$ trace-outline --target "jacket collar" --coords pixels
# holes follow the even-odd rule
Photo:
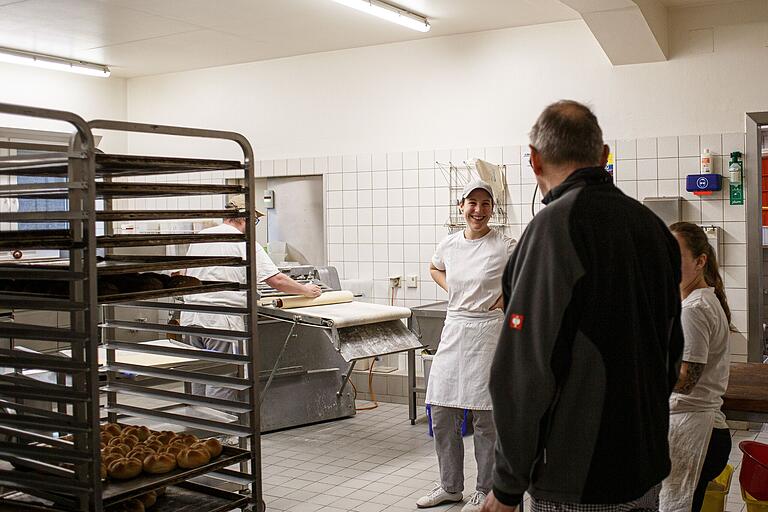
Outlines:
[[[607,173],[603,167],[598,166],[577,169],[573,172],[559,185],[550,190],[542,200],[545,205],[559,198],[566,192],[575,186],[582,185],[590,185],[611,183],[612,179],[611,175]]]

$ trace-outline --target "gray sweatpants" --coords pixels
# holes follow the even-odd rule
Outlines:
[[[242,399],[240,391],[230,388],[213,386],[199,383],[191,383],[191,390],[192,394],[198,396],[203,396],[234,401],[238,401]],[[224,353],[233,353],[233,347],[235,343],[223,340],[207,337],[191,335],[187,337],[189,344],[196,348]],[[227,376],[237,377],[236,373],[226,374]]]
[[[436,406],[432,405],[431,409],[434,438],[440,473],[441,485],[446,491],[453,493],[463,492],[464,487],[464,448],[461,430],[464,414],[463,409]],[[492,475],[495,451],[496,432],[491,410],[472,410],[474,433],[474,451],[478,469],[476,489],[487,494],[492,489]]]

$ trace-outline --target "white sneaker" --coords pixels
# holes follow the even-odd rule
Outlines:
[[[487,496],[483,491],[477,491],[472,494],[467,502],[463,507],[461,512],[478,512],[480,511]]]
[[[462,493],[450,493],[443,489],[441,485],[438,484],[429,494],[418,499],[416,503],[418,508],[427,508],[436,506],[448,502],[460,502],[463,498]]]

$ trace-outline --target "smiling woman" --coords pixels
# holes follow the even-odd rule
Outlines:
[[[493,213],[493,209],[494,203],[491,191],[482,186],[485,183],[478,180],[469,184],[468,187],[473,187],[472,191],[467,196],[462,199],[460,208],[467,225],[464,234],[467,239],[476,239],[485,236],[490,230],[488,223]]]
[[[478,512],[491,488],[491,478],[494,456],[495,430],[492,419],[488,382],[491,363],[502,324],[504,306],[501,294],[501,276],[515,241],[490,228],[488,224],[493,212],[494,200],[492,186],[481,180],[472,180],[463,188],[459,205],[466,224],[465,229],[450,235],[439,244],[431,262],[430,273],[434,281],[448,292],[447,313],[438,350],[434,357],[427,386],[426,403],[430,404],[436,449],[440,470],[440,484],[431,492],[417,501],[417,506],[421,508],[436,506],[442,503],[461,501],[464,482],[461,426],[466,410],[472,411],[474,434],[474,447],[478,468],[476,489],[463,508],[463,512]]]

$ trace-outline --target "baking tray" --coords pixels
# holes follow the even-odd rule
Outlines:
[[[130,247],[164,245],[177,245],[197,243],[218,242],[245,242],[245,235],[240,234],[220,233],[205,233],[203,234],[139,234],[117,235],[106,235],[97,237],[97,247]]]
[[[150,510],[154,512],[220,512],[229,511],[246,505],[252,500],[247,496],[190,482],[182,482],[175,485],[168,486],[164,495],[158,498],[157,502]],[[0,496],[0,512],[26,512],[51,511],[51,502],[17,491]],[[112,501],[107,507],[119,502]],[[104,511],[109,512],[110,508]]]
[[[97,262],[97,274],[101,276],[169,270],[218,266],[240,266],[246,264],[240,257],[168,256],[128,255],[108,255]],[[56,270],[68,270],[69,259],[58,258],[38,261],[32,260],[22,260],[15,262],[0,262],[0,279],[5,278],[34,279],[36,274],[40,279],[50,279]],[[71,276],[74,278],[83,276]]]
[[[96,182],[96,199],[108,199],[130,198],[190,196],[230,194],[243,194],[247,188],[240,185],[215,185],[211,184],[151,183]],[[68,199],[67,183],[63,182],[58,187],[56,183],[47,184],[51,186],[34,188],[30,187],[20,191],[8,191],[0,192],[0,197],[11,197],[35,199]]]
[[[146,291],[104,295],[98,296],[98,302],[102,304],[149,299],[226,291],[240,291],[240,283],[217,281],[202,281],[203,285],[190,287],[168,288]],[[62,296],[46,294],[39,294],[23,292],[3,291],[0,295],[0,306],[13,307],[16,300],[27,300],[31,305],[34,299],[40,299],[41,310],[47,306],[57,310],[57,302],[70,300]],[[47,299],[51,304],[44,304]]]
[[[97,247],[133,247],[163,245],[178,245],[195,243],[218,242],[240,242],[245,241],[245,235],[222,233],[220,234],[139,234],[105,235],[97,237]],[[0,249],[16,250],[21,249],[68,249],[84,247],[84,242],[74,241],[70,235],[69,230],[42,230],[12,231],[2,232],[2,238],[0,238]]]
[[[95,171],[97,177],[139,176],[144,175],[185,173],[244,169],[244,164],[238,161],[228,160],[205,159],[107,154],[97,153],[95,157]],[[0,161],[0,175],[39,176],[57,176],[66,177],[68,172],[68,159],[65,155],[52,153],[35,159],[10,159],[6,162]]]
[[[250,451],[225,445],[221,455],[207,464],[193,469],[178,469],[162,475],[148,475],[144,474],[131,480],[106,482],[103,487],[102,495],[105,506],[117,503],[140,495],[157,488],[176,484],[197,476],[241,462],[249,460],[251,455]]]
[[[70,231],[66,229],[60,229],[56,230],[37,230],[15,231],[3,231],[0,240],[0,249],[7,249],[11,250],[22,249],[32,249],[36,248],[45,249],[59,249],[80,248],[84,247],[84,242],[75,242],[72,237]]]

